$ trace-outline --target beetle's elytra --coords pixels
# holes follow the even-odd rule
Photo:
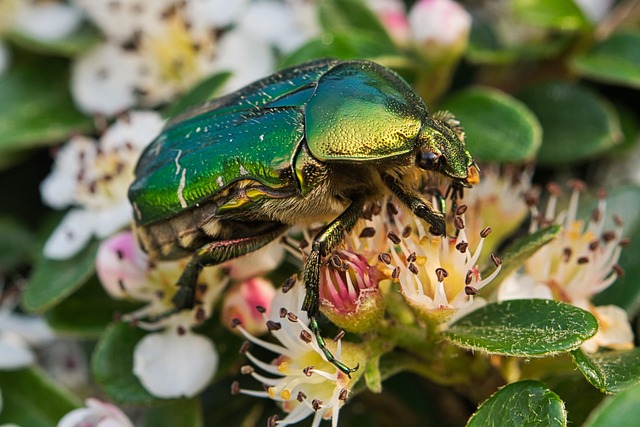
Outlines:
[[[321,264],[361,216],[364,207],[369,203],[382,200],[389,191],[429,224],[433,233],[445,234],[444,216],[414,190],[411,181],[417,172],[448,177],[455,188],[469,187],[478,181],[478,171],[463,141],[461,128],[451,114],[430,115],[425,104],[406,82],[389,69],[369,61],[318,60],[286,69],[256,82],[234,93],[209,102],[173,119],[143,153],[136,169],[136,178],[129,190],[129,198],[134,208],[139,240],[150,256],[161,260],[192,256],[178,283],[180,289],[174,299],[179,309],[193,306],[193,287],[203,266],[213,265],[258,249],[277,237],[292,225],[307,225],[321,221],[328,224],[314,239],[303,273],[307,294],[304,304],[317,333],[318,291]],[[348,368],[335,361],[337,367],[348,372]]]

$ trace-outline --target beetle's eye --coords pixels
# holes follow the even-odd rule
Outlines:
[[[438,171],[442,169],[443,163],[443,158],[442,156],[429,151],[419,153],[416,163],[418,167],[425,170],[429,170]]]

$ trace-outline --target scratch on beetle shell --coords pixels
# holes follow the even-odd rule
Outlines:
[[[175,159],[176,170],[175,175],[179,174],[181,169],[181,165],[179,163],[179,159],[182,153],[182,150],[178,150],[178,153]],[[183,176],[184,178],[184,174],[183,172]],[[182,179],[181,182],[182,184]]]
[[[182,173],[177,193],[181,208],[186,208],[187,204],[184,197],[183,192],[186,182],[186,169],[182,169]]]

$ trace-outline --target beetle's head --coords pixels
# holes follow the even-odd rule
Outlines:
[[[420,147],[416,159],[416,164],[420,169],[437,172],[450,178],[461,187],[471,187],[479,182],[479,170],[467,148],[464,141],[464,131],[457,119],[450,112],[437,112],[423,126],[418,137]]]

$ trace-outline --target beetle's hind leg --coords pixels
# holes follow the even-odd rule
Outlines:
[[[254,251],[264,246],[275,239],[280,235],[285,232],[288,226],[276,222],[273,226],[268,228],[261,233],[253,236],[211,242],[198,249],[192,257],[177,282],[179,288],[172,300],[175,306],[174,312],[180,310],[193,308],[195,301],[195,290],[198,277],[203,268],[207,266],[213,266],[223,262]]]
[[[314,238],[309,255],[305,262],[303,274],[306,292],[302,308],[309,314],[309,326],[316,338],[318,344],[328,361],[347,375],[357,370],[358,366],[350,368],[338,361],[326,347],[325,340],[321,337],[316,317],[319,311],[319,287],[322,259],[330,254],[343,239],[345,233],[349,232],[362,215],[364,204],[364,197],[358,197],[353,200],[347,209],[334,220],[323,228]]]

